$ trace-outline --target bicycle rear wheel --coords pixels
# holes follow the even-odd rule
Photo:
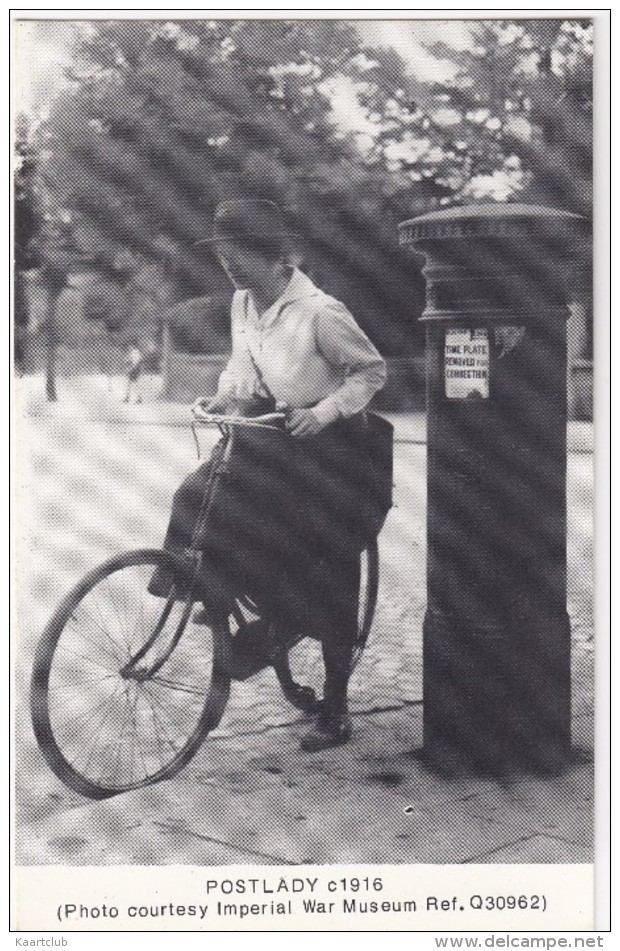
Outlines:
[[[315,713],[319,708],[318,696],[322,691],[324,676],[321,645],[319,640],[301,635],[278,656],[273,665],[281,687],[288,700],[299,709],[306,713]],[[379,577],[379,565],[378,546],[376,540],[361,553],[361,571],[358,616],[358,632],[354,644],[351,658],[350,673],[352,673],[359,662],[366,646],[374,618],[377,601]]]
[[[31,715],[36,739],[50,767],[67,786],[90,798],[101,799],[172,777],[194,755],[206,733],[219,723],[229,695],[230,638],[224,618],[198,625],[193,623],[192,608],[195,598],[192,566],[166,551],[142,550],[119,555],[90,572],[63,600],[42,634],[35,656],[31,688]],[[176,579],[167,597],[158,597],[147,592],[149,583],[156,568]]]

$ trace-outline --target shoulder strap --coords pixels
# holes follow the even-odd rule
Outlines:
[[[260,384],[267,396],[275,401],[275,398],[272,393],[264,378],[264,376],[252,352],[246,336],[246,345],[250,359]],[[245,296],[244,307],[244,313],[246,325],[248,316],[247,308],[248,300],[248,291]]]

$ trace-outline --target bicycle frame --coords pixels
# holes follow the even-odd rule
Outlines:
[[[219,477],[225,472],[233,449],[236,428],[247,428],[283,431],[282,426],[285,417],[283,413],[273,413],[258,417],[245,417],[205,414],[195,417],[190,424],[200,459],[200,446],[196,431],[196,425],[217,427],[226,439],[220,447],[219,458],[215,459],[211,474],[206,486],[190,546],[185,551],[186,558],[192,561],[193,566],[191,582],[186,604],[176,630],[168,648],[152,666],[140,668],[136,666],[147,654],[163,630],[178,595],[173,585],[155,629],[141,649],[127,663],[119,672],[124,679],[146,680],[157,673],[172,654],[180,640],[190,615],[194,601],[192,595],[202,569],[203,554],[197,546],[197,540],[202,536],[215,496],[215,488]],[[237,618],[237,611],[233,609],[233,613]]]
[[[197,415],[194,409],[194,419],[191,424],[192,430],[200,459],[200,446],[196,432],[196,425],[217,427],[225,438],[224,442],[220,447],[219,458],[214,459],[211,475],[207,484],[196,523],[191,543],[187,550],[190,556],[199,551],[196,544],[205,529],[207,520],[215,495],[214,486],[219,476],[228,470],[228,464],[234,448],[236,430],[241,428],[266,430],[284,432],[283,425],[285,417],[283,413],[271,413],[256,417],[247,417],[213,414],[205,414]]]

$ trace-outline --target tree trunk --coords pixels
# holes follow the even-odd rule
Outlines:
[[[48,290],[48,295],[46,327],[46,392],[47,400],[51,402],[57,401],[56,378],[57,351],[56,350],[56,314],[58,299],[62,289],[54,283]]]
[[[21,376],[26,372],[28,362],[27,345],[26,341],[28,329],[28,310],[24,286],[23,272],[17,267],[14,273],[14,365],[16,375]]]

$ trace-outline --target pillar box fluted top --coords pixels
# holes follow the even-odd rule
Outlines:
[[[519,203],[494,203],[488,204],[462,206],[436,210],[400,223],[399,228],[401,245],[422,238],[468,237],[472,236],[525,237],[539,235],[560,234],[565,237],[571,234],[583,219],[580,215],[549,207]]]
[[[421,251],[426,256],[427,304],[422,320],[452,320],[459,313],[465,318],[472,313],[494,321],[540,319],[541,309],[565,309],[566,285],[576,258],[581,256],[588,230],[588,222],[577,214],[544,206],[514,203],[493,203],[436,210],[399,224],[399,243]]]

